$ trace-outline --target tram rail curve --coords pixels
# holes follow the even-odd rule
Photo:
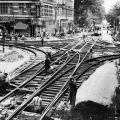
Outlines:
[[[68,73],[70,71],[72,71],[70,70],[74,68],[71,67],[70,69],[66,70],[64,74],[63,75],[66,73]],[[78,67],[75,67],[73,74],[75,71],[77,71]],[[69,61],[68,57],[65,61],[67,61],[65,63]],[[75,65],[75,62],[72,62],[72,65]],[[28,92],[32,92],[33,91],[28,90]],[[88,54],[89,53],[89,49],[87,53]],[[74,52],[73,50],[72,52]],[[78,64],[77,66],[79,66]],[[86,49],[86,48],[85,47],[85,49]],[[65,50],[64,49],[64,51],[65,51]],[[67,51],[67,53],[68,53],[68,52]],[[78,53],[77,52],[77,54],[78,54]],[[68,56],[69,56],[69,55],[68,54]],[[84,56],[83,57],[84,59]],[[80,63],[79,62],[79,64],[80,64]],[[58,77],[59,77],[59,76],[58,75]],[[57,79],[57,78],[56,77],[56,79]]]
[[[65,62],[65,64],[68,63],[70,64],[68,65],[71,65],[71,67],[67,70],[64,72],[63,71],[63,75],[62,74],[57,76],[58,77],[54,76],[54,73],[53,76],[57,78],[52,79],[54,80],[52,81],[50,77],[51,82],[55,82],[53,81],[57,79],[61,76],[63,76],[65,75],[66,77],[66,74],[69,74],[69,78],[74,75],[76,71],[77,71],[79,67],[82,63],[83,61],[85,61],[84,58],[86,58],[86,57],[89,52],[89,50],[94,46],[90,47],[92,46],[89,46],[90,49],[86,52],[88,53],[83,55],[85,56],[82,56],[83,59],[81,61],[82,61],[81,63],[80,61],[80,59],[81,57],[77,57],[79,58],[79,61],[78,59],[79,62],[74,62],[71,63],[68,62],[72,60],[67,57],[66,56],[66,58],[63,63],[63,66]],[[79,55],[79,52],[76,53],[75,51],[71,51],[71,48],[69,52],[68,51],[66,52],[65,48],[63,51],[65,51],[65,55],[67,53],[67,56],[68,56],[72,56],[68,54],[68,53],[73,54]],[[75,72],[72,72],[72,76],[69,72],[74,68],[76,69],[72,70]],[[29,93],[33,92],[30,90],[26,90],[26,92],[31,92]],[[44,85],[39,85],[41,86],[41,90]],[[74,67],[76,63],[78,63],[76,67]],[[41,91],[39,87],[39,89],[40,91],[38,92],[42,91],[42,89]],[[34,97],[33,95],[31,99]],[[19,113],[18,111],[16,114]],[[64,57],[62,57],[63,60]],[[48,105],[49,104],[45,105],[48,106]],[[57,59],[60,60],[61,60],[61,59]],[[75,58],[74,60],[76,61]],[[22,108],[23,109],[25,106]],[[80,44],[79,46],[81,46]],[[76,47],[78,47],[77,45]],[[44,89],[46,89],[45,87]],[[14,114],[13,116],[15,116]],[[10,119],[12,119],[11,117]]]
[[[25,67],[24,71],[23,69],[21,73],[19,70],[19,74],[12,79],[11,82],[13,86],[13,84],[15,85],[14,82],[15,80],[16,85],[18,82],[18,84],[19,85],[14,86],[17,87],[19,86],[20,89],[22,87],[26,84],[33,78],[38,74],[43,72],[44,70],[44,64],[43,66],[44,61],[41,63],[38,59],[37,63],[38,61],[37,65],[35,61],[34,63],[35,65],[30,66],[26,69]],[[63,56],[68,54],[67,52],[72,49],[73,46],[77,44],[76,43],[79,41],[76,42],[76,41],[72,43],[71,43],[66,46],[65,45],[66,51],[64,50],[60,50],[56,53],[53,55],[55,59],[56,55],[57,54],[63,53],[62,54]],[[11,95],[13,92],[17,91],[18,88],[16,88],[11,92],[7,91],[10,93],[6,94],[8,95],[2,94],[5,95],[0,101],[1,103],[5,98],[6,100],[6,97]],[[28,46],[27,48],[24,44],[24,48],[22,45],[22,48],[27,50],[29,49],[31,49],[29,50],[34,49],[41,52],[41,50],[37,49],[38,48]],[[62,58],[64,57],[59,57],[59,59],[57,55],[57,60],[54,61],[51,65],[55,62],[59,60],[60,62],[61,58],[64,59]],[[16,46],[19,48],[21,48],[21,46],[19,45]],[[20,79],[21,82],[19,84],[19,81]],[[28,76],[29,76],[29,78],[25,77]],[[23,81],[26,80],[25,82]],[[37,82],[36,84],[38,84]]]
[[[26,52],[30,52],[34,54],[34,58],[33,56],[30,56],[30,60],[25,62],[26,63],[20,66],[10,73],[10,76],[14,76],[11,78],[13,79],[19,75],[23,73],[25,72],[23,71],[26,71],[34,66],[38,65],[39,64],[41,60],[40,55],[42,54],[46,54],[44,51],[35,49],[36,48],[30,47],[16,46],[16,48],[22,49],[28,51]]]
[[[14,112],[12,115],[7,118],[8,120],[11,119],[17,115],[21,110],[25,108],[27,104],[29,104],[34,97],[42,91],[42,97],[44,97],[43,100],[43,104],[44,106],[48,106],[48,105],[57,94],[57,92],[58,94],[60,90],[61,92],[61,87],[66,83],[66,79],[69,79],[69,77],[73,76],[73,75],[78,68],[79,64],[80,64],[86,59],[88,54],[89,54],[90,49],[93,47],[96,42],[96,40],[90,47],[90,44],[86,43],[86,45],[84,47],[82,46],[83,51],[85,52],[86,49],[86,53],[81,57],[80,58],[81,54],[78,52],[76,52],[72,50],[73,51],[69,51],[69,55],[68,56],[64,62],[55,73],[53,73],[51,77],[46,81],[41,84],[37,90],[30,95],[29,99],[25,100]],[[49,92],[53,92],[52,96],[47,96],[48,98],[46,99],[46,94],[44,93],[49,93]],[[53,86],[52,88],[50,87],[49,89],[49,86]],[[28,90],[28,92],[33,92],[29,90]],[[78,47],[77,44],[76,47]],[[81,47],[80,44],[79,46]],[[51,88],[51,91],[50,90]],[[46,92],[43,92],[44,91]]]
[[[20,86],[20,88],[26,84],[33,78],[38,74],[43,72],[44,70],[44,60],[42,63],[39,59],[40,55],[38,55],[38,59],[37,57],[31,64],[28,65],[30,66],[24,67],[26,68],[21,70],[23,71],[18,71],[19,74],[18,74],[13,78],[9,81],[11,81],[11,85],[15,86],[15,87],[17,88],[12,91],[16,90],[15,91],[18,89],[17,87]],[[22,47],[19,45],[15,46],[18,48],[20,48],[32,51],[33,50],[42,52],[44,52],[34,47],[26,46],[24,44],[24,48],[22,45]],[[76,43],[75,41],[75,43],[73,42],[75,44],[70,43],[70,44],[64,47],[68,48],[68,52],[69,50],[69,48],[74,46]],[[62,50],[59,50],[57,53],[59,52],[60,55],[60,51],[63,55],[67,55],[67,54],[68,53]],[[8,96],[12,94],[12,92],[11,92],[5,96],[4,95],[6,94],[3,94],[4,97],[0,100],[0,102]],[[61,60],[61,57],[60,57],[55,61]],[[56,55],[55,56],[56,52],[54,55],[54,59]],[[45,51],[44,54],[46,54]],[[52,65],[54,63],[53,61]],[[9,89],[8,92],[10,91]],[[65,54],[63,54],[64,52]],[[38,84],[37,82],[36,84]],[[37,56],[37,53],[36,54]]]
[[[88,78],[96,69],[97,68],[103,64],[104,64],[104,62],[108,61],[112,61],[113,60],[118,59],[120,58],[120,54],[116,54],[118,55],[111,55],[99,57],[85,61],[81,66],[81,72],[79,72],[79,75],[74,77],[76,79],[77,83],[77,88],[81,86],[82,83],[88,79]],[[45,116],[46,115],[50,117],[54,117],[52,118],[56,117],[56,113],[55,108],[56,110],[57,106],[61,100],[66,100],[67,102],[68,95],[69,81],[70,80],[66,81],[66,85],[65,86],[54,100],[46,107],[45,111],[42,112],[44,113],[40,116],[39,120],[42,120]],[[80,116],[76,113],[72,113],[74,114],[74,119],[78,119],[79,117]],[[64,113],[63,116],[59,116],[59,117],[64,118]],[[70,117],[69,115],[68,117]],[[78,74],[78,71],[77,72]],[[55,109],[52,109],[53,108]]]
[[[16,80],[14,79],[18,79],[18,75],[19,76],[23,74],[25,74],[25,72],[30,72],[28,71],[32,69],[32,73],[33,71],[37,71],[38,68],[39,70],[39,67],[41,71],[44,67],[44,61],[41,62],[40,59],[41,56],[40,55],[36,55],[39,56],[27,67],[23,70],[22,68],[22,71],[19,71],[19,74],[18,74],[11,80],[12,82]],[[66,55],[69,50],[74,49],[72,47],[79,41],[76,42],[75,40],[74,42],[69,44],[66,46],[65,45],[66,50],[61,50],[57,51],[54,55],[51,56],[55,58],[53,59],[57,59],[56,61],[58,62],[59,59],[60,62],[61,58],[62,60],[64,56]],[[22,48],[27,50],[31,50],[31,49],[36,51],[40,51],[40,53],[43,52],[44,54],[48,54],[47,53],[41,50],[34,47],[27,46],[26,48],[26,46],[22,47],[18,45],[17,46],[18,48]],[[31,74],[31,72],[26,74],[29,75],[32,74],[31,75],[34,73]],[[58,57],[58,56],[62,55],[63,57]],[[55,62],[51,63],[54,64],[54,63]],[[35,70],[33,70],[34,68]],[[57,53],[57,56],[56,55]]]
[[[76,78],[77,84],[77,88],[80,87],[83,82],[88,79],[88,78],[96,69],[97,68],[103,64],[104,64],[104,62],[113,60],[118,59],[120,58],[120,54],[116,54],[118,55],[110,55],[99,57],[93,59],[87,60],[81,64],[78,68],[78,70],[76,69],[78,71],[75,71],[77,75],[74,75],[75,80]],[[66,82],[66,83],[61,90],[57,95],[52,101],[46,108],[43,112],[42,115],[41,115],[39,120],[41,120],[46,116],[44,115],[49,114],[50,117],[54,115],[54,111],[55,110],[51,109],[57,107],[58,104],[61,99],[67,100],[68,96],[68,94],[69,90],[68,92],[69,84],[69,78]]]

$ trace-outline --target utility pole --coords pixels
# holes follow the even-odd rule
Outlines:
[[[36,9],[35,22],[36,20],[35,26],[36,24],[35,28],[36,34],[35,32],[35,37],[37,37],[37,32],[38,22],[38,18],[42,17],[41,16],[40,13],[41,11],[41,6],[42,8],[41,4],[41,1],[40,1],[36,3]]]
[[[5,27],[3,27],[3,39],[2,37],[3,41],[3,54],[5,51],[5,47],[4,49],[5,43]]]
[[[12,12],[13,22],[13,33],[15,37],[15,19],[14,12],[14,8],[12,8]]]
[[[55,11],[55,37],[56,35],[57,30],[56,32],[57,21],[57,14],[58,6],[56,4]]]

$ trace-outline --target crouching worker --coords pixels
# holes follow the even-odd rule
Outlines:
[[[40,113],[41,114],[44,109],[44,107],[42,105],[42,100],[41,96],[37,96],[33,98],[33,99],[29,105],[25,110],[31,112]]]
[[[9,88],[10,84],[9,86],[9,81],[8,74],[6,73],[1,73],[0,76],[0,85],[1,91],[7,90],[5,89],[8,88]]]

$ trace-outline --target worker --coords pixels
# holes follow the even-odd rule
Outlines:
[[[46,35],[45,29],[43,32],[43,37],[47,36]]]
[[[76,92],[77,92],[76,80],[72,77],[71,79],[70,77],[69,88],[69,95],[70,105],[74,107],[75,105]]]
[[[44,38],[42,36],[41,38],[41,46],[43,46],[44,42]]]
[[[92,59],[93,50],[91,48],[89,54],[89,59]]]
[[[17,107],[16,100],[15,98],[14,98],[10,100],[10,104],[9,109],[12,110],[10,109],[15,109],[16,105]]]
[[[1,73],[0,76],[0,86],[2,91],[7,90],[5,89],[10,86],[9,85],[8,73]]]
[[[44,108],[43,108],[42,104],[42,100],[41,96],[37,96],[35,97],[34,97],[31,103],[33,105],[34,109],[35,112],[40,113],[42,112]]]
[[[120,114],[120,86],[117,86],[115,90],[115,98],[116,110],[117,113]]]
[[[15,46],[17,44],[18,38],[17,33],[15,36]]]
[[[45,61],[45,70],[46,76],[48,73],[49,68],[50,70],[50,60],[47,54]]]
[[[52,57],[50,52],[47,53],[49,54],[47,54],[50,60],[52,60]]]

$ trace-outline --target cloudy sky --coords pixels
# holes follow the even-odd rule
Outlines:
[[[107,13],[111,7],[118,1],[120,1],[120,0],[104,0],[104,4],[105,10]]]

